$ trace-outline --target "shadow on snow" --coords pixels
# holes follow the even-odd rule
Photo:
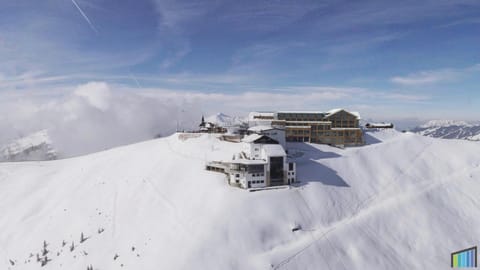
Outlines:
[[[318,162],[318,160],[322,159],[337,158],[341,156],[338,153],[322,151],[306,143],[293,143],[288,145],[292,156],[297,164],[297,178],[300,182],[295,185],[300,186],[313,182],[319,182],[326,185],[341,187],[350,187],[344,179],[338,175],[337,171],[334,170]],[[303,155],[299,155],[300,152]]]

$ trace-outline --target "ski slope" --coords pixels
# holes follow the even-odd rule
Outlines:
[[[241,144],[223,142],[208,134],[187,136],[180,134],[74,158],[54,161],[11,163],[0,163],[0,269],[86,269],[90,265],[95,269],[398,269],[450,269],[450,252],[480,244],[480,145],[474,142],[454,140],[443,140],[389,130],[367,133],[367,146],[342,149],[321,145],[290,143],[290,155],[296,159],[300,185],[290,188],[252,192],[228,186],[223,175],[203,170],[206,160],[228,158],[241,149]],[[35,255],[43,261],[42,251],[44,240],[47,244],[47,264],[42,268]],[[293,227],[302,227],[300,231],[292,232]],[[87,239],[80,243],[81,233]]]

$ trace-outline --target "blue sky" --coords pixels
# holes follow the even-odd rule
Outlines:
[[[119,91],[180,98],[198,104],[198,110],[206,114],[222,111],[239,115],[252,110],[287,109],[327,110],[338,106],[360,111],[365,118],[382,119],[455,119],[476,120],[480,119],[480,2],[464,0],[452,1],[437,0],[433,1],[175,1],[153,0],[18,0],[0,2],[0,92],[25,94],[27,98],[42,96],[42,102],[61,95],[90,82],[106,82],[113,93]]]

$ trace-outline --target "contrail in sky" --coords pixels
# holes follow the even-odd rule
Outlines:
[[[130,76],[136,83],[139,89],[143,88],[142,87],[136,77],[130,72]]]
[[[92,30],[96,33],[98,34],[98,32],[96,28],[94,26],[90,20],[80,7],[75,0],[71,0],[72,2],[76,7],[81,14],[89,25]]]

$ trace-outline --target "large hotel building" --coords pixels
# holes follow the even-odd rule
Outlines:
[[[326,112],[302,111],[255,112],[250,113],[249,118],[249,126],[269,126],[280,129],[285,131],[285,135],[286,141],[295,142],[305,142],[336,145],[349,146],[364,145],[363,133],[359,126],[360,115],[355,112],[350,112],[343,109],[336,109]]]

